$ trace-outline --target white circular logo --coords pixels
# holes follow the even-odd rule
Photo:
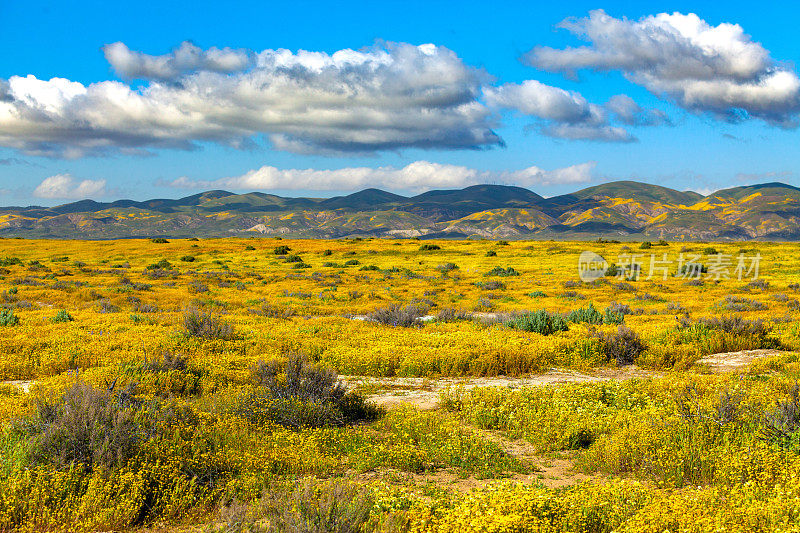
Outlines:
[[[602,257],[596,253],[589,251],[584,251],[580,254],[578,266],[578,271],[581,281],[588,282],[594,281],[604,276],[609,266],[608,262]]]

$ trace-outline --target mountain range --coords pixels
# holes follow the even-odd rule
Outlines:
[[[456,190],[434,190],[410,197],[370,188],[349,195],[330,198],[290,198],[257,192],[238,194],[216,189],[178,199],[122,200],[107,203],[84,200],[52,207],[0,207],[0,237],[107,239],[139,237],[209,237],[266,235],[303,238],[384,237],[526,239],[594,239],[598,238],[692,240],[800,240],[800,188],[781,183],[769,183],[725,189],[706,195],[632,181],[617,181],[586,188],[570,194],[546,198],[520,186],[478,185]]]

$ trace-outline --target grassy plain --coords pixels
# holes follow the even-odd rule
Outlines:
[[[795,244],[749,243],[640,245],[636,243],[244,239],[76,241],[0,240],[0,367],[0,499],[0,530],[111,530],[190,527],[234,531],[289,530],[314,531],[797,531],[800,513],[800,398],[794,384],[798,375],[800,252]],[[519,388],[448,389],[437,410],[377,409],[360,396],[374,391],[338,391],[322,368],[349,375],[385,377],[521,376],[557,368],[590,372],[631,363],[654,373],[651,378]],[[585,249],[617,262],[619,254],[642,254],[643,272],[637,281],[624,271],[587,284],[578,280],[578,255]],[[780,350],[734,373],[715,374],[696,362],[709,354],[756,349]],[[650,253],[673,260],[696,253],[710,270],[698,281],[680,275],[676,263],[648,279]],[[567,461],[577,481],[562,488],[546,483],[546,462]],[[734,272],[738,255],[760,256],[760,279],[738,279]],[[713,260],[729,255],[733,279],[715,279]],[[525,446],[530,455],[514,454],[514,442]]]

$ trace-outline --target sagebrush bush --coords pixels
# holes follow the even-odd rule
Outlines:
[[[753,320],[748,320],[738,316],[723,316],[721,317],[699,318],[697,323],[702,326],[711,329],[719,330],[737,335],[745,335],[759,337],[765,337],[771,332],[772,327],[761,319]],[[681,323],[685,327],[688,323],[685,321]]]
[[[639,335],[630,328],[620,325],[615,333],[604,333],[594,330],[593,334],[599,341],[602,349],[609,360],[616,361],[618,366],[633,364],[638,358],[647,348],[645,344],[641,339]]]
[[[800,454],[800,385],[796,382],[790,390],[788,399],[776,401],[774,409],[766,413],[760,438],[769,443]]]
[[[386,307],[378,308],[367,315],[368,319],[381,324],[393,326],[408,327],[416,327],[421,325],[422,323],[419,319],[427,314],[429,307],[423,304],[409,304],[403,307],[397,304],[393,304]]]
[[[261,531],[260,523],[264,522],[270,525],[262,531],[274,532],[313,533],[355,533],[363,531],[371,515],[375,501],[373,489],[358,483],[336,479],[324,481],[305,479],[284,489],[266,494],[254,505],[229,508],[227,514],[228,531]]]
[[[766,309],[768,307],[763,303],[755,300],[737,296],[727,295],[724,301],[719,304],[719,305],[727,310],[741,312],[760,310]]]
[[[488,281],[486,282],[475,282],[475,286],[476,286],[483,290],[506,290],[506,284],[500,281]]]
[[[183,325],[185,333],[190,336],[208,339],[217,339],[228,340],[234,337],[234,328],[229,322],[211,312],[204,312],[192,307],[185,312],[183,318]]]
[[[437,312],[436,317],[436,321],[441,322],[454,322],[462,320],[470,320],[470,314],[466,311],[461,309],[449,308],[442,308]]]
[[[291,307],[264,302],[259,310],[253,311],[257,314],[266,317],[273,318],[288,319],[296,315],[297,313],[295,309]]]
[[[383,411],[366,402],[360,394],[348,390],[333,370],[306,362],[302,356],[294,354],[284,361],[270,361],[258,360],[251,372],[256,389],[242,396],[236,409],[238,415],[255,423],[271,422],[290,428],[336,426],[341,426],[361,420],[375,420]]]
[[[34,461],[54,464],[59,467],[65,467],[74,462],[90,465],[119,466],[135,455],[142,436],[135,418],[136,405],[129,391],[116,392],[112,390],[97,388],[82,381],[77,381],[58,398],[45,398],[37,401],[35,414],[22,422],[23,429],[32,437],[31,450]]]

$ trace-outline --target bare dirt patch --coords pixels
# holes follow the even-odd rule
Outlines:
[[[424,378],[390,378],[355,376],[339,376],[348,387],[363,390],[368,399],[386,408],[409,404],[421,409],[433,409],[438,406],[440,393],[449,388],[462,387],[467,390],[477,387],[508,387],[513,389],[564,383],[574,383],[619,380],[656,376],[658,374],[632,366],[596,369],[584,373],[570,370],[552,369],[542,374],[519,377],[498,376],[494,377],[456,377],[432,379]]]
[[[786,352],[772,349],[760,349],[756,350],[749,350],[734,352],[720,353],[707,356],[697,361],[697,364],[707,366],[712,372],[717,373],[731,372],[745,368],[758,358],[781,355]]]

